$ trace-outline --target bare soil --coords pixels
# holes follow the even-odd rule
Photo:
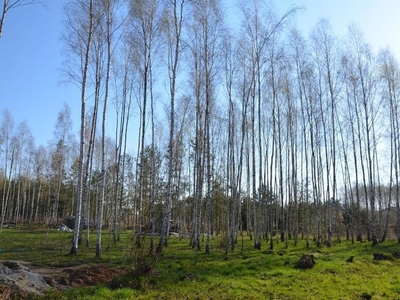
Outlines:
[[[5,261],[0,263],[0,300],[17,299],[24,299],[33,293],[42,294],[50,289],[65,289],[83,286],[93,286],[99,284],[106,284],[114,278],[127,272],[126,271],[102,265],[91,265],[93,266],[84,265],[65,268],[36,268],[28,263],[20,261]]]

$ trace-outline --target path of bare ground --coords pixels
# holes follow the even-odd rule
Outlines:
[[[126,272],[126,271],[109,267],[102,265],[96,265],[92,266],[84,265],[65,268],[56,268],[52,267],[46,268],[42,267],[38,268],[33,266],[29,263],[18,261],[5,261],[0,263],[0,300],[17,299],[24,299],[33,293],[42,294],[49,289],[63,289],[81,286],[92,286],[109,282],[112,279]]]

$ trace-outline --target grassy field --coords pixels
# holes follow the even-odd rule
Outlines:
[[[389,254],[400,250],[400,245],[395,241],[387,241],[374,247],[367,243],[335,242],[331,248],[323,247],[318,249],[312,244],[312,249],[306,250],[304,242],[295,247],[290,240],[287,249],[284,243],[275,244],[275,249],[270,251],[265,241],[261,251],[253,249],[252,242],[245,237],[243,253],[239,246],[225,258],[223,249],[217,247],[221,242],[218,238],[214,238],[212,251],[209,255],[190,249],[188,239],[172,238],[149,275],[135,279],[137,289],[123,288],[112,290],[105,286],[76,288],[61,292],[52,292],[43,297],[36,297],[35,299],[218,299],[400,299],[400,260],[380,261],[373,261],[373,253],[382,253]],[[31,262],[36,266],[49,267],[65,267],[83,264],[102,264],[119,268],[131,267],[134,256],[131,251],[131,243],[128,232],[124,233],[120,242],[107,251],[103,250],[102,260],[95,260],[95,235],[91,234],[91,248],[81,247],[78,254],[73,256],[68,255],[72,233],[61,233],[51,228],[49,232],[44,229],[14,228],[16,229],[4,229],[0,236],[0,260],[19,260]],[[313,254],[316,261],[314,268],[306,270],[295,269],[295,264],[303,254]],[[345,262],[350,256],[354,256],[354,263]],[[126,282],[132,280],[126,277],[119,281]],[[108,235],[104,234],[103,241],[107,243]]]

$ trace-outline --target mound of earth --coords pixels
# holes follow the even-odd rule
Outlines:
[[[127,271],[108,267],[103,265],[87,266],[82,266],[71,268],[29,268],[24,265],[28,263],[17,261],[5,261],[0,263],[0,300],[17,299],[25,299],[31,294],[41,294],[50,289],[61,289],[82,286],[93,286],[99,284],[103,284],[107,283],[116,277],[125,273]]]
[[[27,298],[28,295],[32,293],[42,294],[51,287],[45,280],[43,276],[33,272],[29,269],[16,261],[4,261],[0,266],[0,299],[22,299]]]

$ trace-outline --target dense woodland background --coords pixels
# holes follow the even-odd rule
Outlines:
[[[88,242],[89,229],[97,229],[96,255],[101,256],[101,229],[109,228],[114,243],[118,242],[121,230],[130,229],[139,247],[145,237],[151,236],[150,250],[160,252],[167,243],[170,231],[190,238],[192,247],[210,252],[210,238],[218,238],[227,251],[233,250],[241,232],[246,230],[258,250],[265,241],[271,249],[277,241],[305,239],[307,244],[330,245],[334,239],[368,240],[375,244],[389,237],[400,240],[399,170],[400,164],[399,126],[400,70],[397,58],[387,48],[375,53],[356,25],[350,25],[346,36],[336,36],[328,21],[320,19],[309,37],[298,31],[294,20],[301,7],[290,7],[282,16],[264,1],[240,1],[235,19],[226,15],[220,0],[97,0],[71,0],[66,4],[63,34],[65,63],[62,67],[64,79],[80,88],[82,110],[79,136],[75,135],[68,104],[59,112],[52,141],[46,146],[37,146],[26,123],[14,124],[11,112],[3,111],[0,121],[0,163],[1,227],[39,223],[49,226],[67,223],[75,228],[71,253],[76,253],[84,233]],[[105,136],[111,110],[114,118],[114,136]],[[133,125],[137,132],[127,132]]]

